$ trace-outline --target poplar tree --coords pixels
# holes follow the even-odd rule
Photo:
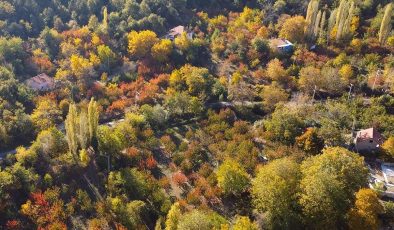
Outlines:
[[[326,11],[324,10],[322,14],[322,15],[319,27],[319,32],[318,43],[321,44],[325,44],[327,40],[326,34],[327,35],[325,28],[326,26]]]
[[[70,152],[71,152],[75,160],[76,159],[78,159],[76,157],[78,153],[78,139],[77,135],[78,131],[78,119],[77,112],[75,104],[71,104],[69,107],[69,111],[65,121],[66,136]]]
[[[346,0],[342,0],[339,6],[336,10],[335,15],[335,27],[331,29],[331,33],[333,29],[336,29],[335,38],[336,41],[338,42],[350,34],[350,28],[352,19],[354,15],[355,7],[354,3],[352,0],[350,3]]]
[[[82,149],[86,149],[87,147],[89,137],[89,133],[88,120],[86,111],[82,111],[79,116],[79,138],[80,146]]]
[[[316,36],[315,30],[316,24],[318,25],[320,20],[321,14],[321,12],[319,17],[318,15],[320,11],[318,10],[319,2],[318,0],[311,0],[308,5],[306,18],[306,22],[305,33],[307,38],[310,39],[314,39]]]
[[[386,43],[387,39],[388,36],[391,30],[391,28],[392,10],[393,10],[392,3],[390,3],[386,6],[383,18],[381,24],[379,32],[379,41],[382,45]]]
[[[89,135],[89,143],[92,144],[92,142],[96,139],[97,135],[97,130],[99,118],[99,114],[97,102],[92,98],[88,106],[88,117]]]

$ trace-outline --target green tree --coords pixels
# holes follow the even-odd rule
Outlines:
[[[246,216],[237,216],[233,225],[232,226],[232,230],[257,230],[259,229],[257,224],[253,222]]]
[[[239,195],[247,189],[249,185],[250,181],[248,173],[245,170],[239,163],[233,160],[227,159],[219,167],[217,173],[218,186],[222,189],[225,195]]]
[[[298,204],[297,204],[299,188],[299,182],[301,178],[300,166],[295,162],[287,158],[283,158],[281,159],[275,160],[260,168],[256,176],[253,180],[252,193],[254,206],[260,211],[266,214],[267,222],[269,229],[302,229],[299,208]]]
[[[215,212],[211,211],[202,211],[195,209],[188,213],[187,213],[180,218],[177,229],[188,230],[192,230],[213,229],[220,229],[221,226],[227,222],[226,219]]]

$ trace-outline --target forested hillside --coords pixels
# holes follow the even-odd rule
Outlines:
[[[236,230],[278,229],[394,229],[394,66],[394,3],[388,0],[113,0],[1,0],[0,9],[0,229],[97,229]]]

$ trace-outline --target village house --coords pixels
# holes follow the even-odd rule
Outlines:
[[[166,39],[170,39],[172,41],[176,40],[174,39],[180,36],[184,33],[186,33],[188,39],[193,39],[193,37],[194,33],[192,31],[188,31],[184,26],[178,25],[180,26],[175,27],[168,31],[168,32],[165,36]]]
[[[36,91],[47,91],[51,90],[55,88],[55,80],[44,73],[42,73],[25,81],[25,84],[29,87]]]
[[[279,52],[280,53],[289,53],[293,51],[294,45],[289,41],[285,39],[279,38],[275,38],[277,39],[271,39],[270,42],[271,49],[273,49]]]
[[[383,136],[374,128],[368,128],[370,129],[366,129],[358,131],[355,136],[354,140],[355,150],[360,153],[371,153],[379,150],[380,146],[383,144],[384,140]]]

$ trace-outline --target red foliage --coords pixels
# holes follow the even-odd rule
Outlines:
[[[124,109],[131,104],[129,99],[120,99],[115,101],[107,108],[107,113],[120,113],[124,112]]]
[[[7,221],[5,229],[8,230],[17,230],[22,229],[21,222],[18,220],[11,220]]]
[[[153,169],[157,167],[157,161],[152,157],[154,156],[150,156],[146,161],[146,167],[149,169]]]
[[[158,85],[159,87],[166,88],[169,86],[169,75],[167,74],[161,74],[159,75],[155,78],[151,79],[150,82],[152,84]]]
[[[182,185],[186,183],[187,181],[188,183],[188,177],[187,179],[186,175],[181,172],[176,172],[178,173],[175,173],[172,175],[172,179],[174,183],[178,185]]]

